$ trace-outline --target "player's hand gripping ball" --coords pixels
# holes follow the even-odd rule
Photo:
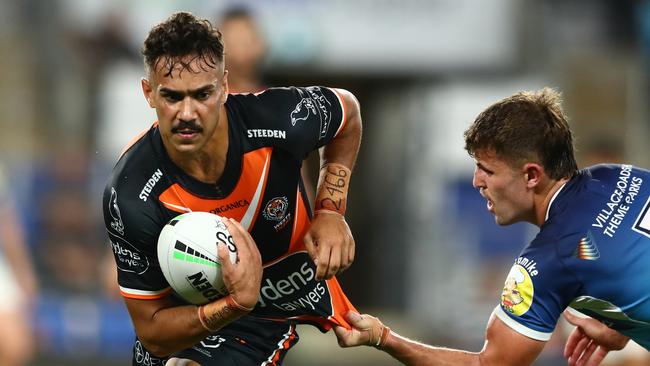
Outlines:
[[[198,305],[208,303],[229,294],[223,281],[217,248],[218,245],[225,245],[228,250],[230,261],[234,264],[237,259],[237,254],[233,239],[222,220],[220,216],[205,212],[191,212],[174,217],[162,230],[158,238],[157,251],[160,267],[166,279],[173,289],[183,298],[190,303]]]

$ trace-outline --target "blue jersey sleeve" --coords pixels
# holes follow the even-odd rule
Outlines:
[[[512,329],[530,338],[543,341],[549,340],[559,318],[572,299],[576,297],[579,292],[579,282],[571,271],[564,265],[563,256],[559,249],[566,247],[557,243],[543,241],[537,238],[529,245],[515,261],[506,278],[499,305],[495,310],[495,315]],[[572,235],[556,240],[560,241],[580,241],[579,235]]]

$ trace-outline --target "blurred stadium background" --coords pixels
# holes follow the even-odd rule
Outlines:
[[[342,0],[206,1],[0,0],[0,161],[8,174],[40,283],[40,293],[32,309],[36,344],[34,365],[128,365],[133,332],[121,300],[106,294],[102,272],[106,246],[100,206],[103,185],[122,145],[156,118],[141,96],[139,80],[143,73],[139,50],[149,28],[176,10],[185,10],[215,20],[231,6],[246,6],[256,14],[270,50],[263,71],[265,85],[323,85],[347,88],[360,99],[364,124],[364,139],[352,183],[348,218],[358,246],[355,265],[338,278],[359,310],[376,314],[402,334],[428,343],[480,350],[487,318],[498,301],[504,278],[519,250],[536,231],[527,223],[499,229],[471,185],[473,163],[463,150],[462,132],[485,106],[516,91],[551,86],[561,89],[575,134],[580,164],[625,161],[650,168],[649,121],[650,63],[650,1],[619,0]],[[301,327],[302,340],[288,357],[284,365],[394,365],[392,358],[370,349],[339,350],[333,334],[322,335],[308,326]],[[558,332],[536,365],[560,365],[565,332]]]

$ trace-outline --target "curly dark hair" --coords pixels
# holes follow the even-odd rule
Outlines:
[[[155,70],[162,61],[162,66],[166,71],[165,76],[170,76],[173,70],[179,66],[181,70],[187,70],[191,72],[199,72],[191,67],[191,63],[198,58],[203,62],[199,63],[201,70],[205,71],[209,68],[214,68],[223,63],[224,50],[221,33],[208,20],[196,17],[189,12],[179,12],[171,15],[168,19],[152,28],[144,42],[142,53],[144,57],[145,65],[151,70]],[[185,59],[186,56],[194,56],[189,60]]]
[[[565,115],[562,110],[560,93],[550,88],[544,88],[540,90],[520,92],[495,103],[482,112],[464,134],[465,140],[465,148],[472,157],[477,152],[488,150],[493,150],[500,158],[504,158],[513,166],[529,161],[539,162],[553,180],[573,176],[577,170],[577,164],[575,159],[572,134]]]

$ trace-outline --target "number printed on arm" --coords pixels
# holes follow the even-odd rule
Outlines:
[[[315,207],[316,211],[323,210],[330,210],[344,215],[346,207],[347,195],[351,172],[348,168],[340,164],[328,164],[323,167],[319,184]]]

